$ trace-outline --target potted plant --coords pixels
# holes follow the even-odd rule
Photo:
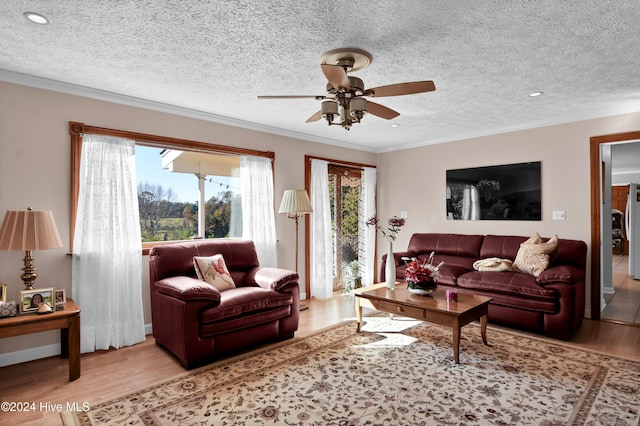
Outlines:
[[[407,265],[405,272],[405,281],[407,285],[407,289],[414,294],[425,295],[434,291],[437,287],[436,280],[439,274],[439,269],[445,262],[441,262],[435,266],[432,264],[434,253],[432,252],[428,259],[411,258],[411,260]]]

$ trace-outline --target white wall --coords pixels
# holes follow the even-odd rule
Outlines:
[[[260,150],[275,151],[274,176],[275,209],[279,206],[284,189],[304,189],[304,156],[308,155],[375,164],[377,154],[321,144],[204,121],[4,82],[0,82],[0,221],[6,210],[20,210],[30,208],[53,211],[64,245],[63,249],[34,252],[35,263],[39,276],[35,284],[36,288],[49,287],[64,288],[71,298],[71,260],[69,255],[70,151],[69,121],[83,122],[90,125]],[[6,364],[8,358],[31,356],[27,350],[40,347],[56,350],[58,332],[47,332],[0,340],[0,365]],[[0,252],[0,283],[8,283],[8,300],[18,299],[18,291],[24,287],[19,277],[22,271],[24,252]],[[294,223],[284,215],[276,215],[276,230],[278,238],[278,262],[280,267],[295,269],[294,244]],[[145,322],[150,323],[147,257],[143,261],[143,290]],[[300,244],[300,264],[301,286],[305,286],[302,238]],[[304,236],[304,221],[301,221],[300,236]]]
[[[581,239],[590,244],[589,137],[607,134],[640,130],[640,113],[628,114],[489,136],[393,152],[378,154],[325,145],[193,119],[7,83],[0,82],[0,211],[28,208],[53,210],[65,248],[34,253],[39,276],[35,287],[53,286],[66,289],[70,297],[71,277],[69,249],[70,147],[67,122],[77,121],[92,125],[276,152],[275,179],[276,209],[284,189],[304,187],[304,154],[378,165],[378,214],[383,219],[408,211],[408,225],[401,230],[395,245],[398,250],[406,246],[413,232],[438,232],[525,235],[537,232],[548,237],[556,233],[563,238]],[[446,221],[445,172],[450,169],[529,162],[542,161],[542,221]],[[24,357],[28,351],[42,346],[55,349],[58,339],[57,332],[49,332],[1,340],[0,365],[14,354]],[[23,284],[19,278],[23,252],[0,252],[0,283],[7,283],[9,300],[16,298]],[[281,214],[276,216],[276,228],[279,240],[278,258],[280,267],[294,269],[293,223]],[[149,323],[148,277],[145,273],[143,286],[145,301],[145,320]],[[551,220],[552,210],[565,210],[567,220],[560,222]],[[378,254],[386,252],[381,238]],[[305,276],[301,254],[300,273]],[[299,234],[304,236],[304,220]]]
[[[406,247],[412,232],[444,232],[472,234],[529,235],[537,232],[546,237],[557,233],[560,238],[579,239],[585,241],[590,246],[591,235],[589,149],[590,137],[629,131],[640,130],[640,113],[635,113],[494,135],[411,149],[380,154],[378,161],[378,207],[381,218],[399,215],[401,211],[408,211],[407,225],[399,234],[394,247]],[[541,161],[542,183],[542,221],[455,221],[446,219],[446,170],[526,162]],[[552,221],[552,210],[562,210],[566,212],[566,221]],[[587,311],[590,316],[590,279],[587,284]],[[384,253],[384,246],[378,245],[378,253]]]

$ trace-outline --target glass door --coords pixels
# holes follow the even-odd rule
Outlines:
[[[358,237],[359,208],[361,189],[361,170],[358,168],[329,164],[328,172],[329,176],[329,189],[331,208],[332,229],[334,253],[334,291],[347,290],[358,287],[359,273],[359,244]]]

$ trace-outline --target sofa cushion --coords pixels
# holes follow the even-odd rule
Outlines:
[[[537,324],[537,317],[543,322],[543,317],[538,317],[539,314],[553,314],[558,312],[559,300],[530,298],[509,294],[502,294],[495,291],[485,291],[481,289],[464,289],[457,286],[457,292],[465,292],[493,298],[489,307],[489,321],[494,323],[497,319],[498,322],[515,325],[526,325],[525,328],[531,328],[532,324]],[[505,311],[504,307],[509,312],[509,316],[501,320],[493,315],[496,311]],[[543,323],[541,322],[537,328],[542,327]]]
[[[242,329],[248,330],[255,327],[259,324],[269,323],[285,317],[291,314],[291,305],[283,306],[264,311],[258,311],[244,315],[211,323],[202,324],[200,328],[201,337],[210,337],[225,333],[235,332]],[[255,339],[259,340],[258,334],[261,334],[264,339],[264,334],[263,330],[259,329],[255,332],[256,336]]]
[[[558,239],[557,235],[543,243],[537,232],[533,237],[521,244],[513,264],[516,269],[521,272],[532,275],[536,277],[540,275],[543,271],[547,269],[550,263],[550,254],[556,251],[558,244]]]
[[[459,277],[471,271],[470,269],[463,267],[452,265],[444,263],[439,269],[439,273],[436,282],[440,284],[452,285],[456,285],[456,282]]]
[[[259,266],[259,262],[253,241],[248,240],[228,239],[217,238],[159,245],[152,248],[149,253],[150,271],[150,278],[151,282],[170,277],[182,275],[196,277],[193,259],[195,256],[204,257],[219,254],[223,255],[227,267],[236,283],[241,282],[247,271]]]
[[[551,289],[547,289],[537,283],[536,278],[530,275],[517,272],[472,271],[459,277],[457,281],[457,285],[462,288],[494,292],[500,294],[518,296],[524,299],[533,299],[555,301],[558,297],[557,292]]]
[[[493,257],[514,260],[521,244],[528,239],[526,237],[518,236],[490,235],[486,235],[484,238],[478,259],[492,258]]]
[[[227,290],[231,288],[235,288],[235,284],[227,268],[224,258],[221,254],[216,254],[216,255],[205,257],[196,256],[193,258],[194,266],[198,279],[202,280],[213,286],[219,291]]]
[[[292,305],[293,301],[293,297],[291,293],[280,293],[270,289],[266,289],[258,287],[238,287],[221,292],[220,304],[218,306],[204,310],[201,315],[201,323],[206,324],[220,321],[224,321],[241,316],[246,316],[254,312],[264,311]]]
[[[442,255],[448,255],[478,259],[480,256],[480,250],[484,237],[479,235],[443,234],[426,233],[422,234],[413,234],[410,240],[407,251],[410,253],[410,257],[415,257],[426,254],[427,256],[432,252]]]
[[[584,270],[583,270],[571,265],[559,265],[557,266],[553,266],[540,274],[536,280],[541,285],[560,282],[565,283],[575,283],[584,280]]]

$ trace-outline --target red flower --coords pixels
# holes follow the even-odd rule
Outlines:
[[[389,242],[395,241],[397,235],[401,227],[405,225],[405,219],[395,216],[389,219],[388,222],[389,228],[386,229],[379,225],[379,222],[377,216],[373,216],[367,220],[366,225],[369,226],[375,226],[383,235]]]
[[[432,265],[434,253],[432,253],[428,259],[422,259],[412,258],[411,262],[408,263],[405,272],[405,281],[409,288],[424,286],[424,285],[433,286],[439,274],[439,268],[445,262],[442,262],[436,266]]]

